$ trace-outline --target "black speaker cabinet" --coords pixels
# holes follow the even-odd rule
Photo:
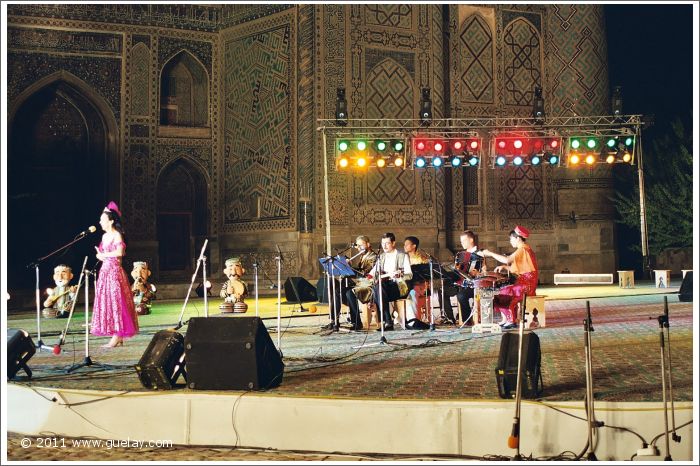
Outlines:
[[[688,271],[682,281],[681,286],[679,290],[679,301],[684,302],[693,302],[693,271]]]
[[[181,374],[186,378],[184,363],[184,339],[183,335],[173,330],[161,330],[156,333],[136,366],[136,371],[143,386],[152,389],[172,389]]]
[[[279,386],[282,381],[284,366],[280,355],[275,347],[263,322],[259,317],[224,317],[196,317],[190,319],[185,339],[185,344],[188,387],[192,389],[213,390],[263,390]]]
[[[326,276],[322,274],[317,282],[316,287],[316,292],[319,304],[328,304],[328,292]]]
[[[317,301],[317,289],[302,277],[288,277],[284,285],[285,297],[288,303],[296,303],[313,302]]]
[[[13,329],[8,329],[7,334],[8,345],[7,350],[7,370],[8,380],[13,379],[20,369],[24,371],[30,379],[33,373],[28,366],[27,363],[36,352],[36,348],[29,334],[25,330]]]
[[[497,366],[495,370],[498,389],[500,398],[516,398],[519,339],[519,334],[514,332],[503,333]],[[539,337],[534,333],[526,331],[523,335],[523,351],[521,371],[521,394],[523,398],[536,398],[542,394],[543,388],[543,382],[541,372],[541,355]]]

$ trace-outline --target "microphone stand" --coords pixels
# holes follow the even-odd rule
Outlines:
[[[676,443],[680,442],[681,438],[676,432],[675,421],[675,412],[673,400],[673,396],[671,376],[671,359],[670,338],[669,325],[668,302],[667,296],[664,296],[664,314],[658,316],[661,358],[662,384],[662,391],[664,410],[664,426],[665,448],[666,452],[664,460],[671,461],[668,420],[667,393],[666,386],[668,377],[668,382],[671,400],[671,404],[673,439]],[[664,329],[666,334],[667,345],[665,344]],[[668,362],[668,369],[666,369],[666,362]]]
[[[88,366],[111,367],[111,366],[106,365],[94,362],[91,358],[89,352],[89,280],[89,276],[92,275],[94,276],[96,272],[89,270],[84,270],[85,280],[85,356],[83,362],[71,366],[65,371],[68,373],[83,367]],[[94,282],[96,282],[95,278]]]
[[[52,349],[55,354],[59,354],[62,345],[64,344],[66,335],[71,322],[77,300],[77,296],[79,292],[81,286],[83,282],[83,278],[86,277],[85,271],[85,267],[87,262],[88,256],[85,256],[83,264],[81,270],[76,290],[76,295],[71,305],[71,307],[66,323],[65,327],[59,338],[58,342]],[[86,286],[86,313],[87,311],[88,299],[87,292],[88,288]]]
[[[45,345],[41,338],[41,311],[40,288],[40,273],[39,266],[43,261],[66,249],[87,236],[91,231],[87,230],[77,235],[73,240],[44,256],[37,259],[33,262],[27,265],[26,268],[35,268],[35,292],[37,331],[37,339],[36,348],[40,351],[44,348],[50,348]]]
[[[584,321],[584,328],[585,338],[584,342],[585,354],[586,386],[586,407],[588,426],[588,449],[587,460],[592,461],[598,461],[594,452],[593,435],[596,424],[594,413],[593,379],[592,376],[592,361],[591,332],[594,331],[591,318],[590,307],[590,302],[586,300],[586,305],[587,317]]]
[[[277,262],[277,292],[278,297],[277,306],[277,348],[281,358],[283,355],[281,349],[281,272],[282,254],[280,248],[276,243],[276,247],[278,254],[275,258]]]
[[[383,345],[389,344],[384,334],[384,317],[383,306],[384,302],[382,294],[382,277],[383,273],[381,261],[383,259],[377,258],[377,280],[379,304],[380,324],[380,341],[373,343],[368,343],[354,347],[353,349]],[[375,297],[375,303],[377,298]]]
[[[518,461],[522,459],[520,452],[519,442],[520,432],[520,418],[521,400],[522,378],[522,365],[523,343],[523,336],[525,321],[525,313],[527,294],[524,294],[520,310],[519,336],[518,357],[516,388],[516,409],[513,421],[511,434],[508,439],[508,447],[516,450],[513,460]]]
[[[256,317],[259,317],[259,302],[258,279],[258,266],[259,266],[257,258],[253,255],[253,260],[255,291],[255,308],[256,314],[255,312]]]
[[[178,323],[175,327],[175,331],[176,330],[180,329],[184,324],[182,320],[193,286],[194,282],[200,266],[200,263],[206,261],[204,254],[206,248],[208,244],[208,239],[206,239],[201,250],[199,258],[198,257],[196,268],[193,274],[191,279],[191,283],[187,293],[179,316]],[[208,317],[208,308],[207,297],[208,291],[206,285],[206,265],[204,265],[203,274],[204,279],[202,283],[203,283],[204,287],[205,317]]]

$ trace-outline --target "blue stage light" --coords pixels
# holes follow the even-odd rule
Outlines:
[[[516,156],[513,160],[513,165],[518,166],[522,165],[523,161],[522,157],[518,156]]]
[[[471,156],[468,162],[470,166],[475,167],[473,166],[477,166],[479,162],[479,158],[476,156]]]
[[[424,168],[426,164],[426,162],[425,158],[421,157],[417,157],[415,161],[415,166],[418,168]]]
[[[434,167],[438,167],[442,166],[443,160],[442,162],[442,158],[438,157],[434,157],[432,160],[432,164]]]
[[[498,156],[496,159],[496,164],[499,166],[504,166],[506,162],[506,158],[503,156]]]
[[[453,157],[451,160],[451,164],[453,167],[457,167],[461,166],[462,162],[462,159],[459,157]]]
[[[554,165],[558,164],[559,160],[559,157],[556,155],[550,155],[548,159],[548,161],[550,165]]]
[[[539,165],[541,161],[541,160],[540,156],[536,155],[533,155],[531,159],[531,164],[534,165]]]

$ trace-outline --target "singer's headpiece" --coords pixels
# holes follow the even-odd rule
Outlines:
[[[529,237],[530,233],[530,231],[526,228],[522,226],[519,225],[514,228],[514,232],[519,236],[525,239]]]
[[[103,211],[104,212],[110,211],[110,210],[114,212],[121,218],[121,213],[118,206],[114,201],[110,201]]]

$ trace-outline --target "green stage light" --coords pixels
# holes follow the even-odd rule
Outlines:
[[[615,138],[612,138],[608,139],[607,143],[606,143],[608,147],[613,148],[615,147],[616,143],[616,142]]]
[[[347,151],[349,146],[347,141],[340,141],[338,145],[338,149],[342,152],[343,152]]]
[[[580,142],[578,139],[575,139],[571,140],[571,148],[576,149],[578,149],[580,146]]]
[[[596,146],[596,140],[594,139],[588,139],[587,143],[587,147],[590,149],[594,149]]]
[[[395,151],[399,151],[403,150],[404,145],[402,141],[395,141],[393,144],[394,149]]]
[[[357,142],[357,146],[358,150],[363,151],[366,149],[367,145],[365,141],[364,140],[360,140]]]
[[[383,141],[379,141],[376,143],[376,147],[378,151],[383,151],[385,150],[387,146],[385,142]]]
[[[627,137],[625,141],[625,145],[629,147],[630,146],[633,144],[634,139],[631,137]]]

